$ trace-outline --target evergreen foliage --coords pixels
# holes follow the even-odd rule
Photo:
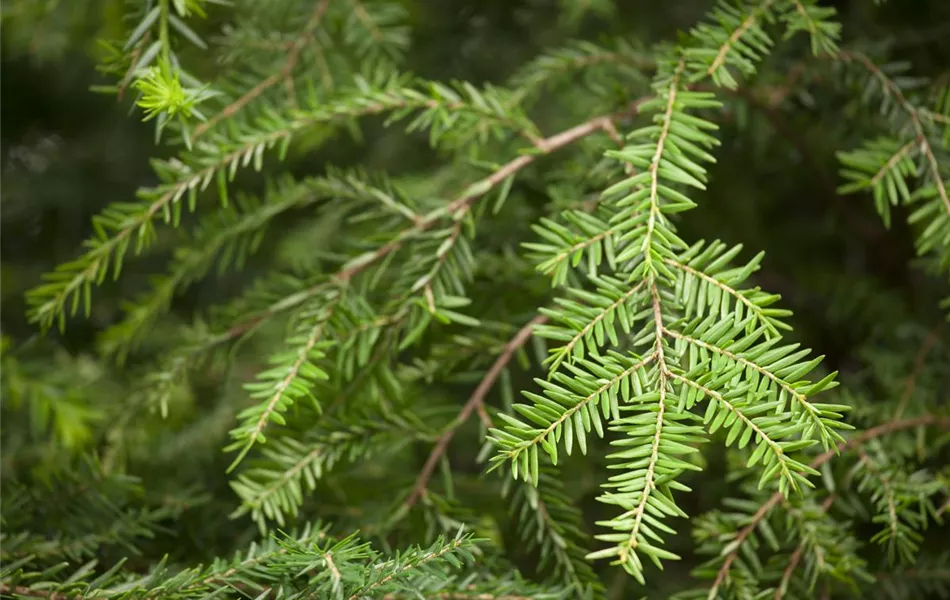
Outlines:
[[[4,257],[7,310],[3,312],[0,595],[13,598],[407,598],[494,600],[577,598],[922,598],[950,594],[945,517],[950,504],[950,343],[944,323],[950,316],[950,47],[944,38],[907,50],[889,16],[911,8],[797,0],[719,0],[659,8],[641,33],[624,19],[631,7],[618,0],[490,3],[441,8],[420,0],[92,0],[3,7],[5,51],[56,61],[63,49],[98,38],[96,87],[149,126],[152,174],[131,198],[100,198],[78,255],[31,261]],[[495,9],[527,33],[502,70],[483,39],[422,52],[443,18],[482,24]],[[42,150],[25,144],[4,156],[5,229],[30,220]],[[950,25],[945,2],[914,8],[924,21]]]

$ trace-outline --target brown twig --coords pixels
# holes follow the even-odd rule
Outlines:
[[[321,20],[328,8],[330,0],[320,0],[317,4],[301,35],[291,46],[286,60],[280,71],[271,75],[263,80],[236,100],[227,106],[208,120],[198,125],[192,135],[192,139],[198,138],[220,122],[230,118],[239,112],[251,102],[273,86],[283,81],[292,83],[292,73],[298,62],[303,49],[312,38],[314,30]]]
[[[933,426],[950,430],[950,417],[940,417],[933,415],[924,415],[899,421],[891,421],[871,428],[845,442],[840,443],[836,448],[827,451],[815,458],[809,466],[814,469],[824,464],[840,453],[854,449],[873,439],[895,432],[921,426]],[[732,564],[738,556],[740,547],[769,513],[785,496],[780,492],[776,492],[754,513],[750,521],[738,534],[732,544],[732,548],[718,572],[708,596],[710,600],[715,598],[717,591],[727,576]]]
[[[473,412],[483,406],[485,397],[514,355],[531,337],[535,326],[546,322],[548,318],[544,315],[537,315],[519,330],[512,339],[508,342],[448,429],[440,436],[428,457],[421,472],[417,478],[413,489],[404,504],[406,508],[411,508],[424,493],[439,460],[445,453],[458,428],[468,420]],[[481,412],[483,422],[487,426],[491,424],[487,412]]]
[[[773,2],[775,0],[766,0],[761,6],[751,12],[729,37],[726,42],[721,45],[717,54],[713,62],[707,70],[706,76],[711,76],[717,71],[725,66],[728,54],[747,31],[755,25],[760,13],[765,13]]]
[[[917,380],[923,369],[925,360],[939,338],[942,328],[942,323],[938,323],[932,330],[921,346],[915,358],[910,376],[906,380],[904,390],[900,399],[898,408],[895,412],[893,419],[895,421],[900,420],[916,388]]]

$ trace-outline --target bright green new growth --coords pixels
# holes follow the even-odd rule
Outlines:
[[[60,266],[27,295],[30,320],[45,330],[95,308],[97,288],[128,274],[127,262],[156,248],[169,230],[188,231],[173,243],[168,267],[98,337],[101,354],[140,369],[152,343],[161,349],[131,391],[92,390],[121,396],[123,406],[108,420],[63,391],[84,365],[63,358],[63,380],[21,370],[17,357],[4,348],[4,398],[14,409],[31,402],[40,425],[85,459],[81,473],[57,472],[55,490],[79,498],[73,511],[30,519],[28,508],[46,493],[40,484],[4,486],[4,502],[28,516],[4,516],[3,595],[52,598],[202,598],[221,593],[258,598],[429,599],[607,598],[606,565],[618,565],[642,586],[675,559],[685,530],[708,561],[693,570],[703,589],[681,592],[678,598],[810,598],[822,590],[864,590],[886,579],[900,597],[899,569],[941,559],[926,546],[924,530],[946,512],[950,473],[940,461],[948,440],[925,432],[950,426],[941,397],[911,405],[913,391],[883,408],[847,390],[813,352],[792,339],[792,313],[757,283],[765,253],[682,233],[714,182],[708,173],[721,149],[720,124],[767,59],[856,83],[884,122],[860,147],[840,151],[842,194],[869,190],[886,224],[894,207],[906,206],[920,256],[942,282],[950,276],[950,87],[914,88],[901,70],[844,47],[835,11],[810,0],[721,1],[678,42],[645,49],[630,40],[580,41],[546,52],[501,85],[430,81],[404,71],[409,18],[401,2],[342,0],[282,4],[297,35],[285,41],[249,0],[228,7],[209,0],[130,2],[137,20],[106,70],[139,95],[136,104],[178,154],[153,163],[159,183],[101,212],[79,258]],[[223,439],[225,486],[232,504],[216,501],[209,512],[250,524],[264,538],[230,559],[193,567],[161,561],[97,564],[97,547],[113,543],[131,555],[168,519],[178,519],[207,489],[155,501],[125,467],[177,469],[197,441]],[[412,175],[324,167],[323,174],[293,177],[281,167],[376,116],[425,137],[444,167]],[[274,239],[273,263],[238,296],[188,324],[165,321],[176,296],[214,275],[248,268]],[[205,84],[186,72],[175,35],[200,48],[212,47],[187,22],[231,9],[235,21],[218,42],[223,75]],[[730,495],[703,514],[690,514],[683,499],[706,480],[710,456],[725,456]],[[449,460],[448,446],[474,416],[480,421],[478,465]],[[549,132],[532,115],[557,89],[569,106]],[[568,482],[585,479],[600,486],[595,520]],[[197,400],[190,382],[205,370],[219,379],[220,397]],[[89,532],[63,527],[53,545],[35,525],[44,518],[55,524],[84,521]],[[872,571],[867,546],[884,548],[890,571]],[[852,523],[864,519],[875,526],[873,538],[861,542]],[[579,2],[564,2],[565,21],[587,14]],[[138,435],[129,424],[146,413],[159,415]],[[536,558],[536,578],[518,573],[525,555]],[[607,1],[590,3],[592,14],[614,14]],[[505,408],[485,406],[497,386]],[[259,194],[242,178],[263,173]],[[170,435],[160,418],[186,424]],[[513,362],[539,377],[518,377]],[[87,478],[99,499],[82,495]],[[592,543],[584,520],[597,521]]]
[[[536,333],[556,342],[549,381],[537,380],[544,394],[524,393],[534,404],[513,406],[522,419],[502,414],[507,427],[491,431],[501,450],[494,461],[512,461],[512,475],[537,484],[541,451],[557,465],[559,444],[569,456],[575,444],[586,455],[588,432],[603,437],[607,428],[621,436],[610,444],[627,449],[607,456],[623,474],[609,478],[600,501],[625,509],[619,517],[601,524],[617,532],[596,536],[614,546],[590,554],[590,558],[612,558],[643,583],[642,554],[655,562],[679,557],[661,548],[664,534],[675,533],[663,520],[672,516],[687,517],[673,499],[673,490],[689,491],[678,479],[684,470],[699,468],[686,460],[707,437],[721,428],[727,431],[725,443],[742,449],[754,443],[746,467],[761,464],[760,487],[775,481],[783,494],[809,484],[807,477],[818,473],[792,456],[818,441],[827,449],[844,440],[836,430],[851,428],[840,420],[846,405],[816,404],[810,397],[834,385],[834,373],[813,382],[804,378],[821,363],[795,344],[780,345],[781,311],[767,306],[775,298],[739,287],[760,260],[723,275],[722,271],[739,249],[723,252],[721,243],[689,245],[678,237],[668,216],[693,208],[685,188],[705,189],[706,170],[700,163],[714,161],[710,152],[719,144],[711,133],[717,125],[692,114],[719,107],[712,94],[687,91],[687,61],[679,61],[665,74],[661,66],[655,98],[638,104],[639,113],[652,114],[652,124],[629,134],[630,145],[607,154],[626,163],[633,176],[606,189],[599,205],[604,221],[572,214],[572,222],[593,241],[578,242],[571,231],[553,221],[537,232],[553,245],[532,245],[532,250],[556,255],[539,266],[542,271],[563,274],[562,261],[587,254],[587,273],[597,285],[595,292],[568,288],[573,297],[544,312],[556,324],[540,327]],[[614,274],[598,276],[603,262]],[[619,345],[628,349],[626,354],[604,348]],[[691,411],[705,402],[701,419]]]

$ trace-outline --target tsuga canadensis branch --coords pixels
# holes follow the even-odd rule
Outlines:
[[[727,40],[719,49],[712,63],[706,71],[706,76],[715,77],[718,71],[724,67],[728,55],[753,26],[756,26],[757,22],[760,18],[761,14],[767,12],[775,0],[766,0],[748,13],[748,14],[738,27],[736,27]]]
[[[399,575],[403,572],[412,569],[416,569],[445,555],[459,548],[465,540],[457,538],[447,544],[441,547],[425,553],[418,557],[415,561],[403,564],[395,568],[392,573],[357,590],[348,597],[347,600],[356,600],[370,596],[374,591],[383,586],[391,580]]]
[[[839,454],[853,450],[874,439],[896,432],[923,426],[950,429],[950,418],[932,415],[924,415],[916,417],[888,422],[868,429],[818,456],[809,464],[811,468],[816,469],[826,463]],[[784,494],[776,492],[753,514],[748,524],[740,530],[730,545],[731,549],[719,570],[708,595],[709,600],[714,600],[720,587],[727,578],[731,567],[741,551],[741,546],[777,504],[785,498]]]
[[[662,312],[659,296],[655,283],[650,283],[650,292],[652,303],[652,316],[654,332],[654,354],[658,369],[658,385],[659,393],[654,432],[644,479],[644,486],[638,503],[632,511],[633,522],[630,528],[629,536],[619,555],[619,559],[624,562],[630,560],[629,553],[635,550],[641,543],[641,527],[647,510],[649,497],[656,489],[656,470],[660,455],[660,445],[663,438],[664,415],[666,411],[667,391],[667,379],[669,372],[663,348],[663,336],[664,330]]]
[[[273,74],[263,80],[209,119],[199,124],[191,135],[193,141],[214,127],[219,123],[232,117],[270,88],[283,81],[292,82],[293,73],[302,52],[306,45],[311,42],[316,28],[329,7],[331,0],[318,0],[312,14],[308,20],[304,29],[298,38],[291,46],[285,63],[279,72]]]
[[[504,164],[491,175],[468,186],[465,192],[447,205],[422,216],[411,226],[398,233],[394,239],[375,250],[355,257],[329,278],[344,284],[361,272],[401,248],[405,241],[431,227],[445,216],[454,215],[460,211],[467,211],[471,204],[516,173],[536,161],[538,156],[547,155],[598,131],[609,133],[614,131],[613,121],[636,113],[641,100],[632,104],[630,109],[621,113],[597,117],[549,137],[540,139],[535,143],[533,152],[522,155]],[[325,284],[321,283],[277,302],[266,310],[230,328],[213,339],[215,344],[223,343],[241,336],[273,316],[300,305],[325,288]]]
[[[920,118],[919,109],[910,103],[899,86],[886,74],[865,54],[852,51],[843,51],[838,54],[843,62],[856,62],[868,70],[894,98],[910,119],[916,134],[915,142],[924,156],[939,198],[947,214],[950,215],[950,198],[944,182],[944,174],[942,173],[935,154]]]
[[[352,260],[332,277],[345,283],[370,265],[384,258],[401,247],[410,237],[428,229],[445,216],[454,215],[460,211],[467,211],[472,204],[495,187],[522,169],[535,162],[538,156],[549,154],[597,131],[607,131],[614,119],[627,116],[637,111],[635,103],[630,110],[618,115],[607,115],[592,119],[547,138],[538,139],[534,144],[535,152],[524,154],[506,163],[489,176],[468,186],[463,194],[445,206],[435,210],[422,217],[418,222],[396,235],[394,239],[376,250],[359,256]]]
[[[500,594],[460,591],[438,592],[432,594],[425,594],[421,597],[427,600],[535,600],[536,596],[504,593]],[[48,600],[82,600],[85,596],[69,596],[65,594],[34,589],[24,586],[8,586],[0,583],[0,594],[32,598],[44,598]],[[388,593],[380,597],[384,600],[411,600],[421,596],[408,592],[402,593]]]
[[[805,550],[805,542],[803,539],[797,546],[790,558],[788,565],[784,571],[779,585],[775,594],[775,600],[782,600],[787,592],[790,580],[800,561]],[[836,496],[831,493],[822,503],[820,507],[821,512],[827,512],[835,500]]]

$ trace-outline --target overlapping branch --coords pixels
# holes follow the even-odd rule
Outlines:
[[[950,429],[950,418],[933,415],[924,415],[916,417],[892,421],[870,428],[840,444],[836,448],[823,452],[808,464],[813,469],[817,469],[838,455],[857,449],[871,440],[897,432],[924,426]],[[785,497],[781,492],[776,492],[756,510],[749,521],[729,544],[730,551],[725,554],[724,560],[710,589],[708,596],[710,600],[715,599],[719,589],[726,580],[733,562],[738,558],[743,544],[769,514]]]

